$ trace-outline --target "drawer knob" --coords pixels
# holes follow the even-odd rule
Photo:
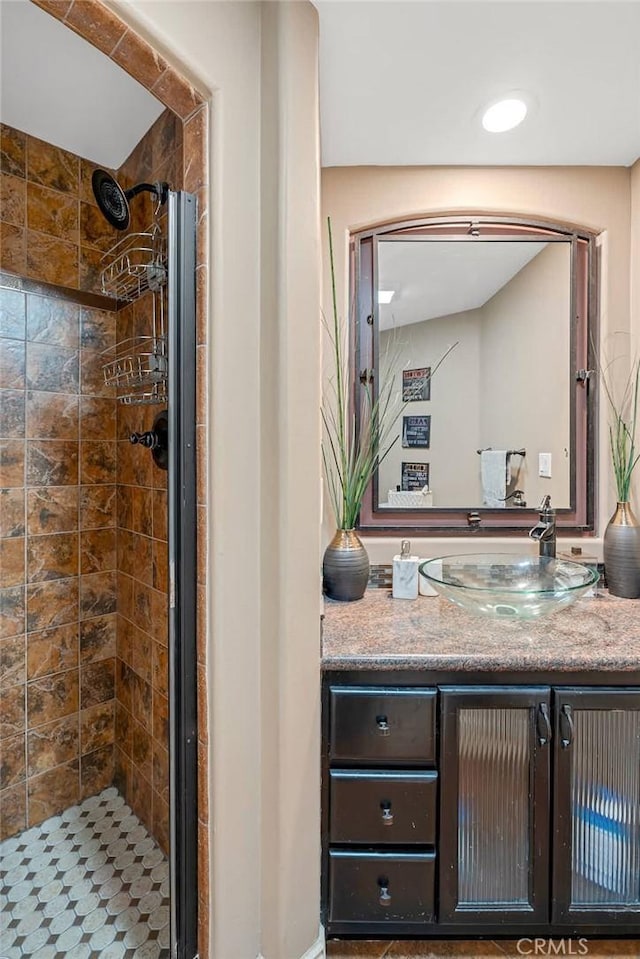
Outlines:
[[[384,907],[389,907],[391,903],[391,896],[389,892],[389,881],[386,877],[378,880],[379,888],[380,886],[379,899],[379,904]]]
[[[390,727],[387,715],[377,715],[376,718],[376,722],[380,736],[388,736],[390,733]]]
[[[389,826],[393,825],[394,817],[391,808],[391,802],[387,801],[382,801],[380,805],[382,811],[382,815],[381,817],[384,825]]]

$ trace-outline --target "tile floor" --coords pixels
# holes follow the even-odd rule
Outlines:
[[[166,959],[169,955],[169,866],[166,857],[114,787],[109,788],[33,828],[0,843],[0,959]]]
[[[488,959],[520,959],[524,956],[576,956],[583,955],[585,959],[640,959],[640,940],[591,940],[581,947],[579,939],[567,940],[553,939],[547,951],[533,953],[533,944],[526,940],[519,949],[517,941],[414,941],[331,941],[327,943],[327,959]],[[581,948],[586,948],[587,952],[580,952]]]

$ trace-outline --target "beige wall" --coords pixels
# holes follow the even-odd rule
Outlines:
[[[517,487],[524,491],[527,504],[535,507],[548,493],[554,506],[568,508],[570,504],[568,450],[570,443],[569,416],[569,394],[574,382],[569,381],[570,244],[550,243],[482,307],[482,322],[479,405],[480,409],[480,446],[497,449],[526,448],[526,458],[512,458],[512,469],[519,468]],[[552,478],[541,478],[538,474],[538,455],[541,451],[552,453]]]
[[[209,526],[210,606],[209,628],[211,854],[211,956],[215,959],[298,959],[317,939],[319,921],[319,475],[319,292],[317,76],[317,15],[310,3],[202,2],[135,0],[116,4],[119,12],[211,96],[211,351]]]
[[[631,251],[630,255],[631,301],[631,321],[632,339],[635,355],[640,357],[640,157],[631,168]],[[640,476],[637,470],[633,487],[636,506],[640,501]]]
[[[629,330],[630,173],[626,168],[562,167],[477,168],[461,167],[351,167],[324,169],[322,177],[322,197],[323,217],[331,215],[335,247],[338,296],[343,315],[349,315],[346,283],[348,231],[417,215],[468,210],[528,215],[576,224],[602,233],[604,270],[601,294],[602,326],[605,334],[614,329]],[[601,536],[615,502],[606,447],[602,442],[599,451],[599,532]],[[423,556],[446,550],[463,552],[470,547],[467,539],[430,538],[415,542]],[[373,562],[388,562],[397,548],[397,538],[367,537],[367,547]],[[535,548],[525,537],[505,540],[509,548]],[[325,280],[323,303],[326,311],[331,302],[329,285]],[[493,549],[498,548],[504,540],[492,538],[484,543]],[[325,515],[324,537],[328,536],[332,521]],[[602,408],[600,433],[606,424],[606,411]],[[474,550],[484,541],[473,536]]]
[[[404,405],[396,430],[402,433],[402,415],[431,415],[430,450],[403,448],[399,439],[380,468],[379,500],[386,503],[388,491],[401,483],[401,462],[428,462],[430,466],[430,484],[433,494],[433,506],[476,506],[480,501],[480,491],[477,450],[480,440],[480,410],[477,402],[480,386],[480,351],[481,317],[478,309],[400,327],[381,335],[381,355],[390,339],[397,340],[401,347],[405,367],[435,366],[450,346],[457,341],[458,345],[433,378],[430,401],[415,401]],[[402,373],[398,372],[396,388],[402,390]],[[394,357],[392,347],[388,356]],[[450,430],[455,423],[455,434]]]

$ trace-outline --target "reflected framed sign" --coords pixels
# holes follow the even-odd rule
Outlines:
[[[429,401],[431,398],[431,370],[428,366],[424,368],[403,370],[402,375],[403,402]]]
[[[430,447],[431,415],[416,415],[414,416],[403,416],[402,429],[402,448],[418,448],[427,449]]]
[[[401,491],[420,491],[429,486],[430,478],[430,463],[401,462]]]

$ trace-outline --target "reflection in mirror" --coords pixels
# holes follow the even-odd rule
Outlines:
[[[570,468],[571,240],[502,240],[474,238],[473,242],[455,242],[449,237],[421,242],[415,238],[381,240],[378,245],[378,306],[379,352],[382,378],[389,375],[384,358],[393,354],[392,341],[409,361],[410,370],[392,372],[406,401],[398,441],[380,467],[377,492],[378,508],[484,508],[521,510],[534,507],[549,493],[556,508],[571,507]],[[429,372],[454,342],[458,345],[431,381]]]
[[[557,514],[557,525],[567,531],[588,532],[594,528],[595,501],[596,397],[597,301],[596,234],[572,226],[538,220],[464,213],[388,224],[354,233],[352,249],[355,339],[353,394],[356,404],[363,377],[377,385],[392,378],[396,395],[404,399],[396,443],[381,464],[364,498],[359,519],[360,530],[466,533],[471,529],[498,533],[527,531],[536,523],[539,503],[548,495]]]

